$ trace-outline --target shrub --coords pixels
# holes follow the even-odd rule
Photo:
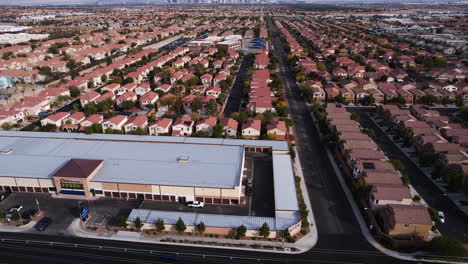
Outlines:
[[[454,238],[445,236],[440,236],[435,238],[430,242],[430,246],[429,246],[431,251],[438,255],[462,257],[467,256],[467,251],[465,250],[462,242]]]
[[[179,232],[184,232],[186,230],[186,226],[183,220],[179,217],[178,221],[176,223],[176,230]]]
[[[155,228],[157,232],[161,232],[165,230],[165,227],[164,222],[162,218],[158,218],[155,223]]]
[[[245,237],[247,230],[245,226],[243,225],[239,226],[236,230],[236,233],[235,238],[237,239],[241,239],[239,238]]]
[[[135,228],[140,229],[143,225],[143,224],[140,218],[138,217],[134,220],[134,224]]]

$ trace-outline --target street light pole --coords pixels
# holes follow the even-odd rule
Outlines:
[[[38,200],[37,199],[36,197],[35,200],[38,208],[38,212],[42,211],[40,209],[40,205]]]

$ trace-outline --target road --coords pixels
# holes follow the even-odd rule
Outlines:
[[[301,162],[303,172],[311,201],[312,208],[316,216],[316,223],[318,230],[318,240],[317,249],[324,248],[331,248],[337,250],[364,250],[376,253],[382,255],[382,262],[385,258],[390,263],[395,260],[379,252],[370,245],[361,233],[348,201],[342,189],[325,153],[324,145],[320,142],[318,131],[315,128],[309,109],[304,98],[300,95],[300,91],[295,82],[294,74],[290,70],[286,63],[287,61],[287,55],[281,45],[280,37],[274,33],[273,24],[269,19],[269,27],[272,38],[273,45],[273,49],[280,62],[279,66],[280,74],[285,83],[286,91],[290,114],[295,123],[296,146],[298,151],[298,156]],[[353,260],[350,256],[349,260]]]
[[[371,128],[376,132],[376,137],[374,140],[384,152],[389,159],[398,159],[402,161],[405,167],[405,173],[410,177],[410,181],[412,185],[421,196],[430,206],[435,208],[444,212],[446,220],[445,224],[438,224],[437,227],[441,232],[443,234],[455,237],[467,244],[468,244],[468,218],[436,187],[432,180],[425,176],[421,170],[409,159],[404,154],[393,142],[389,140],[386,136],[370,118],[368,114],[368,111],[353,109],[353,111],[359,112],[361,117],[361,125],[366,128]]]
[[[248,59],[244,56],[243,58],[235,80],[232,86],[226,105],[224,109],[224,117],[231,117],[231,114],[235,112],[240,112],[244,82],[246,80],[247,74],[249,67],[248,63]]]

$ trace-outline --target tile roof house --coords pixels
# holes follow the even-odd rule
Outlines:
[[[165,93],[168,93],[172,87],[171,85],[167,84],[163,84],[159,86],[154,90],[157,91],[159,90]]]
[[[215,97],[213,98],[218,98],[221,93],[221,88],[217,86],[213,86],[209,87],[206,91],[206,95],[209,95]]]
[[[391,185],[375,184],[372,189],[371,198],[371,203],[372,207],[380,206],[390,204],[410,205],[413,203],[412,196],[408,187],[403,185]]]
[[[210,116],[203,118],[196,122],[196,130],[197,132],[202,131],[207,132],[209,136],[212,136],[213,132],[213,129],[217,122],[217,118]]]
[[[261,121],[259,120],[253,120],[251,119],[242,125],[242,130],[241,130],[243,138],[249,138],[256,139],[260,137],[261,129]]]
[[[232,118],[226,118],[222,120],[221,120],[220,124],[223,126],[224,134],[227,137],[236,137],[237,135],[238,126],[238,122]]]
[[[130,91],[127,92],[119,96],[116,100],[118,105],[120,105],[125,101],[130,101],[134,102],[137,101],[137,96],[134,92]]]
[[[172,128],[172,136],[191,136],[193,131],[194,122],[187,116],[182,116],[178,118],[177,118],[175,122],[173,123]]]
[[[83,107],[89,103],[94,101],[95,100],[100,96],[102,95],[95,91],[91,91],[87,93],[80,97],[80,102],[82,107]]]
[[[424,240],[428,240],[432,225],[432,220],[426,207],[417,205],[402,205],[392,204],[382,208],[380,208],[378,214],[384,222],[383,227],[383,231],[394,238],[404,238],[417,237]],[[389,213],[380,213],[386,211]]]
[[[149,135],[160,135],[164,134],[165,135],[169,135],[170,133],[171,126],[173,122],[173,120],[169,118],[160,118],[153,123],[148,126],[149,131]]]
[[[288,129],[285,122],[283,121],[271,121],[266,127],[267,135],[273,136],[275,139],[280,140],[286,140],[288,132]]]
[[[84,129],[84,128],[92,126],[94,124],[101,124],[104,120],[104,119],[103,115],[99,114],[95,114],[91,115],[87,118],[84,121],[80,122],[80,131],[83,131]]]
[[[62,122],[71,114],[67,112],[58,112],[58,113],[50,115],[47,117],[41,120],[41,125],[44,126],[48,125],[49,124],[55,125],[58,128],[62,126]]]
[[[128,120],[128,117],[123,115],[117,115],[115,116],[102,122],[102,126],[104,133],[106,130],[107,129],[118,130],[122,131],[122,129],[124,125]]]
[[[145,115],[138,115],[133,117],[132,117],[125,123],[124,128],[124,132],[127,134],[132,134],[136,133],[138,128],[141,128],[145,134],[147,129],[148,123],[147,116]]]
[[[152,104],[154,105],[158,99],[159,98],[158,94],[152,91],[147,92],[147,93],[140,97],[139,101],[140,107],[144,107],[148,105],[148,104]]]

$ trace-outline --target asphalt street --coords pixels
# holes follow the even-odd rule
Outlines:
[[[232,113],[241,111],[240,110],[242,99],[242,95],[244,83],[244,80],[246,80],[247,73],[249,68],[248,61],[244,55],[238,71],[237,76],[234,82],[227,101],[226,105],[224,109],[224,117],[230,117]]]

